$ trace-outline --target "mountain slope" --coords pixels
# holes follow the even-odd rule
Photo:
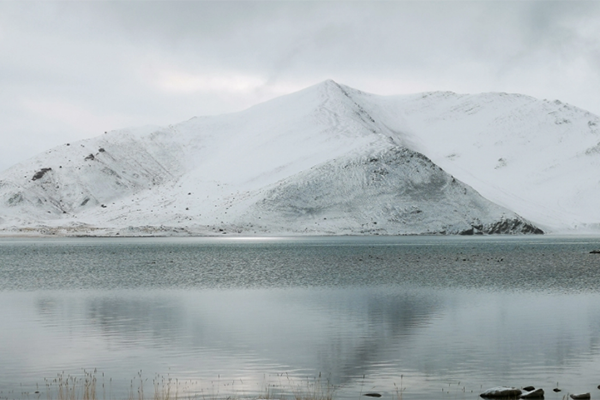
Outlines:
[[[259,221],[258,227],[281,232],[289,231],[309,233],[322,232],[333,234],[424,234],[525,233],[542,233],[540,230],[511,212],[487,201],[472,189],[446,173],[422,155],[406,148],[390,145],[380,149],[372,149],[341,157],[280,182],[257,195],[257,200],[241,215],[244,220]]]
[[[537,231],[535,227],[509,210],[490,203],[473,190],[444,172],[416,151],[423,144],[416,132],[405,129],[404,109],[414,103],[409,97],[386,98],[365,94],[329,80],[302,91],[261,104],[235,114],[197,118],[164,128],[149,127],[111,132],[96,138],[57,147],[0,174],[0,227],[10,232],[27,231],[63,232],[70,234],[151,234],[237,232],[247,233],[380,234],[487,232],[524,233]]]
[[[473,187],[485,197],[524,216],[551,231],[600,230],[600,208],[597,200],[600,196],[600,182],[596,172],[600,166],[600,117],[559,101],[540,100],[524,95],[500,93],[487,93],[476,95],[464,95],[447,92],[428,93],[402,96],[377,96],[353,90],[352,95],[375,119],[385,121],[392,134],[410,138],[412,149],[425,154],[445,170]]]

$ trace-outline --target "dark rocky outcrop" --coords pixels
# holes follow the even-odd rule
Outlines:
[[[471,228],[459,232],[460,235],[471,235],[494,234],[513,234],[517,233],[524,234],[544,234],[544,232],[539,228],[519,218],[513,218],[511,219],[504,219],[492,224],[484,225],[472,225]]]
[[[571,394],[570,395],[571,398],[575,400],[581,400],[590,399],[591,397],[590,393],[588,391],[587,393]]]
[[[544,390],[540,388],[538,389],[533,389],[528,391],[524,391],[520,396],[520,398],[525,399],[532,399],[543,398],[544,396]]]
[[[492,234],[501,233],[506,233],[518,231],[521,233],[534,234],[543,234],[544,232],[540,229],[531,224],[520,219],[506,219],[491,225],[488,229],[488,233]]]
[[[52,168],[42,168],[34,174],[33,178],[32,176],[32,181],[34,181],[42,178],[47,172],[52,170]]]
[[[480,394],[480,397],[485,398],[497,398],[510,399],[508,398],[514,399],[518,398],[521,394],[522,390],[517,388],[511,387],[495,387],[487,390]]]

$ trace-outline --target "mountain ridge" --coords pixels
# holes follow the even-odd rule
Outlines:
[[[595,149],[600,147],[600,139],[590,140],[589,135],[596,136],[597,117],[582,110],[519,95],[496,94],[462,95],[446,92],[393,96],[377,96],[328,80],[300,91],[259,104],[237,113],[195,118],[166,127],[147,127],[112,131],[98,137],[56,147],[0,173],[0,228],[6,232],[34,232],[42,230],[64,234],[179,234],[220,234],[224,232],[246,234],[405,234],[494,233],[492,226],[500,221],[517,221],[506,233],[525,233],[539,230],[527,218],[552,204],[547,202],[519,208],[531,201],[524,182],[515,181],[516,190],[510,192],[505,183],[517,175],[504,175],[489,171],[531,164],[510,157],[524,153],[516,148],[503,161],[486,159],[499,148],[506,152],[507,146],[496,145],[489,137],[498,134],[497,141],[512,144],[529,139],[538,144],[541,134],[536,130],[528,137],[525,132],[537,123],[545,129],[550,119],[555,125],[586,126],[590,131],[587,136],[579,132],[574,136],[587,138],[585,143],[574,146],[564,131],[550,131],[551,135],[563,135],[569,151],[597,160]],[[365,174],[371,173],[369,164],[355,162],[372,154],[399,151],[425,157],[429,163],[418,175],[393,164],[379,165],[396,181],[383,184],[361,201],[362,207],[373,206],[372,216],[357,211],[344,214],[326,227],[308,227],[300,214],[294,222],[279,212],[299,200],[288,195],[303,184],[322,198],[331,187],[339,191],[328,196],[349,207],[338,195],[345,191],[340,182],[360,193],[373,189],[348,179],[339,164],[343,159]],[[428,223],[416,219],[367,230],[360,227],[377,214],[378,220],[395,200],[397,210],[411,208],[401,202],[414,201],[398,194],[405,184],[436,177],[438,167],[450,179],[457,181],[469,191],[469,202],[485,197],[499,203],[464,211],[460,221],[453,215],[455,209],[462,207],[457,194],[450,191],[440,204],[453,204],[452,208],[428,207]],[[329,169],[338,171],[326,184],[320,184],[314,170],[323,173]],[[544,230],[562,228],[559,224],[548,224],[548,218],[534,219]],[[563,206],[564,216],[559,222],[569,226],[569,210]],[[307,208],[324,205],[307,197]],[[268,210],[257,205],[268,198],[271,206]],[[257,230],[240,227],[257,226],[260,219],[262,228]],[[288,187],[289,192],[276,191],[276,187]],[[584,222],[593,227],[596,220],[591,218]],[[511,196],[526,199],[521,202],[511,200]],[[424,197],[415,202],[429,205]],[[509,210],[516,208],[524,218]],[[545,103],[544,115],[538,110]],[[589,185],[593,194],[597,186]]]

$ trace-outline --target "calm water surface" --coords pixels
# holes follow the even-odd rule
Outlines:
[[[79,377],[97,368],[98,392],[103,399],[127,399],[132,382],[136,392],[142,382],[146,395],[153,396],[152,379],[178,379],[179,395],[203,397],[251,396],[266,391],[296,392],[319,380],[334,386],[336,399],[361,399],[361,393],[376,391],[388,399],[397,399],[399,389],[403,399],[476,399],[483,389],[500,385],[544,387],[549,399],[561,399],[566,393],[592,391],[592,398],[600,398],[600,255],[588,253],[600,247],[600,238],[526,237],[406,237],[378,238],[194,239],[0,239],[0,398],[57,398],[55,376]],[[557,385],[564,391],[557,394],[551,391]]]

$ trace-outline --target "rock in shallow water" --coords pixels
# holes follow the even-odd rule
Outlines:
[[[480,394],[481,397],[486,398],[516,398],[520,396],[522,392],[521,389],[516,388],[512,387],[495,387],[487,390]]]
[[[520,397],[524,399],[540,398],[544,398],[544,393],[543,389],[539,388],[540,389],[535,389],[528,391],[522,393]]]
[[[571,394],[570,397],[575,400],[588,399],[591,397],[589,392],[587,393]]]

